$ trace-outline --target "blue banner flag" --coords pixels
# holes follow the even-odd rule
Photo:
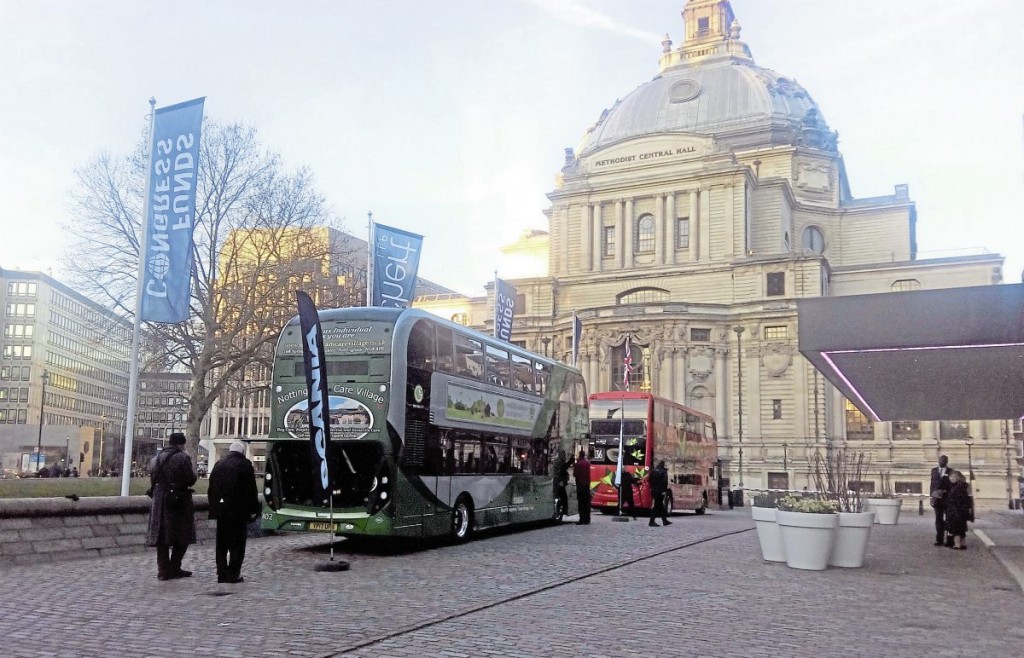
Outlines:
[[[189,316],[191,275],[193,260],[193,236],[202,116],[205,97],[155,110],[150,151],[147,214],[144,220],[144,243],[142,252],[146,260],[142,269],[140,318],[149,322],[175,323],[187,320]]]
[[[582,323],[574,311],[573,316],[572,350],[572,365],[576,368],[582,334]]]
[[[495,277],[494,336],[509,343],[511,337],[516,293],[516,289],[505,281]]]
[[[373,282],[371,306],[407,308],[413,299],[423,236],[374,223],[372,236]]]
[[[307,406],[309,419],[310,453],[312,462],[315,500],[326,501],[330,498],[329,452],[330,442],[329,389],[323,340],[318,312],[310,296],[303,291],[297,289],[296,294],[298,307],[306,378],[308,391]]]

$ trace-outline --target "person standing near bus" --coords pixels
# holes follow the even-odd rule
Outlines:
[[[559,516],[559,507],[561,515],[568,514],[568,502],[567,487],[569,480],[569,473],[568,475],[569,464],[566,453],[564,449],[558,449],[556,457],[553,467],[553,480],[556,505],[556,517]]]
[[[585,525],[590,524],[590,511],[591,465],[587,459],[585,450],[581,450],[573,468],[580,518],[576,525]]]
[[[621,506],[620,513],[628,505],[633,520],[637,520],[636,509],[634,499],[633,489],[635,482],[635,477],[633,473],[623,468],[621,474]]]
[[[170,435],[167,447],[155,458],[151,475],[151,488],[152,504],[147,533],[146,546],[157,547],[158,580],[168,580],[192,576],[192,572],[181,568],[182,561],[189,545],[196,543],[196,531],[191,487],[198,480],[190,458],[183,448],[187,440],[183,433],[175,432]]]
[[[651,472],[649,478],[651,490],[652,503],[650,515],[649,526],[658,527],[659,524],[655,521],[656,517],[660,515],[665,526],[671,525],[671,522],[667,518],[665,498],[668,490],[668,476],[664,460],[661,460]]]
[[[209,518],[217,521],[216,533],[215,556],[218,583],[242,583],[241,570],[247,541],[248,523],[257,519],[261,508],[259,500],[253,464],[245,455],[245,444],[240,441],[236,441],[231,444],[227,455],[216,462],[210,475],[208,495],[209,505]]]

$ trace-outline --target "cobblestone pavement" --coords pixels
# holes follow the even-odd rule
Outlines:
[[[215,581],[212,545],[191,547],[185,563],[193,578],[157,582],[154,553],[0,569],[0,655],[9,656],[408,656],[904,656],[1020,656],[1024,645],[1024,594],[994,552],[972,535],[968,552],[933,547],[931,518],[904,514],[897,526],[874,526],[865,568],[804,572],[761,560],[748,508],[703,515],[678,516],[671,527],[649,528],[645,522],[616,523],[598,514],[590,526],[564,525],[493,534],[468,544],[385,551],[338,542],[334,556],[352,563],[350,572],[326,573],[313,570],[328,559],[324,538],[308,535],[271,536],[250,541],[242,585],[218,585]],[[992,541],[1024,535],[1018,514],[988,514],[976,524]]]

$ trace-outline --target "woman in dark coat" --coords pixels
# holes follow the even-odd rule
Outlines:
[[[968,520],[973,520],[973,503],[968,484],[960,471],[953,471],[950,475],[950,488],[943,497],[945,509],[945,525],[948,535],[956,544],[947,544],[956,549],[966,550],[965,541]]]
[[[192,572],[181,569],[181,564],[188,546],[196,542],[196,532],[191,487],[198,480],[190,458],[183,449],[186,439],[183,433],[171,433],[168,446],[157,456],[151,475],[152,503],[146,545],[157,547],[158,580],[167,580],[191,576]],[[176,505],[168,495],[172,489],[182,493],[181,502]]]

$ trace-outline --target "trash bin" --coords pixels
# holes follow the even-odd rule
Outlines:
[[[734,507],[744,507],[744,493],[742,489],[737,489],[730,492],[731,502]]]

